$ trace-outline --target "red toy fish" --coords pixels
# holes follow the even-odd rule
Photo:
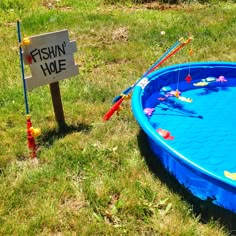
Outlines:
[[[161,128],[157,129],[157,131],[164,139],[169,140],[173,140],[174,138],[175,137],[170,135],[172,134],[168,131]]]
[[[185,79],[189,84],[192,80],[192,78],[190,74],[188,74]]]

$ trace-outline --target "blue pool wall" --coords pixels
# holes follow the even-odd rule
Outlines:
[[[194,89],[192,83],[186,83],[185,78],[188,74],[190,72],[192,79],[197,81],[209,77],[218,77],[223,75],[227,78],[236,78],[236,63],[226,62],[194,62],[166,67],[158,70],[150,74],[139,83],[135,88],[132,97],[132,111],[137,121],[146,134],[147,134],[151,149],[160,160],[168,171],[177,178],[177,180],[193,193],[196,196],[203,200],[211,199],[214,204],[223,207],[236,213],[236,188],[231,183],[231,181],[224,180],[210,173],[193,163],[188,159],[173,149],[162,139],[160,137],[148,121],[148,118],[143,111],[144,108],[149,107],[155,107],[156,103],[158,103],[157,99],[147,99],[162,88],[171,84],[176,84],[176,79],[179,78],[181,82],[185,82],[181,87],[181,91],[192,89]],[[226,86],[230,86],[228,82]]]

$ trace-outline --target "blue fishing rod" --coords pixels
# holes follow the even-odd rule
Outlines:
[[[24,67],[23,56],[22,45],[21,47],[22,43],[20,27],[20,22],[21,21],[17,20],[17,28],[18,38],[19,48],[20,58],[21,70],[21,74],[23,86],[24,101],[25,103],[26,115],[29,115],[29,109],[27,93],[26,88],[25,76],[24,71]]]
[[[124,96],[125,96],[129,95],[138,83],[146,76],[151,72],[153,71],[153,67],[154,69],[162,60],[178,46],[183,40],[182,36],[181,38],[174,43],[158,60],[142,75],[140,79],[135,82],[134,84],[122,91],[122,93],[114,98],[112,101],[112,104],[116,103],[119,100]]]
[[[18,38],[19,48],[20,58],[21,70],[21,74],[23,86],[24,100],[25,104],[26,116],[27,137],[28,143],[28,147],[31,153],[31,158],[36,158],[37,156],[37,152],[36,154],[37,148],[36,143],[34,138],[35,138],[41,134],[41,130],[37,128],[36,129],[32,127],[31,117],[29,111],[28,99],[27,94],[26,83],[25,78],[24,67],[23,54],[22,45],[26,45],[23,39],[23,43],[22,43],[20,26],[20,22],[18,19],[17,22],[17,28]]]

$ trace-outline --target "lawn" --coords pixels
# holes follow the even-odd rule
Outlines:
[[[140,129],[133,116],[130,107],[130,101],[125,101],[121,112],[106,122],[101,121],[103,116],[111,106],[112,99],[127,87],[132,84],[179,38],[193,36],[194,41],[164,63],[163,66],[192,61],[236,61],[236,26],[236,2],[223,2],[202,4],[195,2],[175,5],[163,4],[156,2],[141,4],[134,4],[128,1],[120,1],[112,6],[112,1],[94,0],[87,1],[81,0],[39,0],[34,1],[24,0],[1,0],[0,5],[0,106],[0,235],[172,235],[192,235],[196,236],[209,235],[222,236],[234,234],[236,217],[229,212],[215,207],[208,202],[202,202],[192,196],[169,175],[150,152],[145,135]],[[31,159],[27,145],[25,108],[21,75],[16,23],[19,18],[21,22],[21,32],[23,36],[30,36],[67,29],[71,40],[75,40],[78,50],[74,55],[75,61],[79,66],[79,75],[59,82],[66,123],[66,129],[59,129],[55,119],[49,85],[41,86],[28,93],[29,107],[33,126],[41,128],[42,134],[36,141],[38,146],[37,159]],[[25,65],[25,74],[30,75],[29,67]],[[190,47],[193,51],[193,55],[189,56]]]

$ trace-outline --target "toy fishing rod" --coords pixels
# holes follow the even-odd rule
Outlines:
[[[17,22],[17,29],[19,48],[20,59],[21,69],[21,74],[23,86],[24,99],[26,114],[27,135],[28,145],[29,150],[30,148],[31,153],[31,157],[34,158],[36,157],[36,146],[35,139],[33,139],[37,137],[41,134],[41,130],[37,128],[33,128],[32,126],[31,117],[29,111],[28,99],[27,94],[25,77],[24,70],[23,51],[22,46],[31,43],[28,41],[22,42],[21,35],[20,25],[20,21],[18,19]]]
[[[174,43],[159,59],[148,69],[148,71],[143,74],[142,77],[143,78],[153,71],[162,60],[168,55],[178,46],[179,46],[180,43],[183,43],[184,38],[182,37]]]
[[[125,90],[123,91],[123,95],[129,95],[133,90],[138,83],[146,76],[150,73],[157,69],[160,65],[162,65],[165,61],[176,53],[183,47],[187,44],[192,40],[192,37],[191,37],[185,41],[183,41],[183,38],[181,38],[168,50],[167,51],[162,57],[158,60],[154,64],[148,71],[144,73],[144,75],[131,86]]]
[[[24,70],[23,54],[22,45],[21,35],[20,26],[20,22],[21,21],[17,20],[17,30],[18,36],[19,50],[20,58],[21,70],[21,74],[23,86],[24,102],[25,103],[26,115],[29,115],[29,110],[28,99],[27,95],[26,86]]]
[[[123,95],[109,110],[104,116],[103,119],[103,121],[106,121],[110,119],[110,118],[114,113],[120,109],[120,106],[122,102],[123,102],[126,97],[127,96]]]
[[[113,104],[119,100],[122,96],[122,95],[126,95],[130,93],[135,86],[147,75],[151,72],[154,67],[158,64],[172,51],[183,41],[183,38],[182,37],[174,43],[158,60],[143,74],[139,80],[135,82],[136,83],[132,85],[126,89],[122,91],[120,95],[116,96],[112,101],[112,105]]]
[[[160,61],[158,60],[159,62],[153,64],[157,64],[153,66],[152,65],[151,69],[150,69],[144,74],[145,76],[143,76],[134,84],[125,90],[122,92],[124,92],[121,96],[121,97],[109,110],[104,116],[103,119],[103,121],[105,121],[109,120],[112,115],[121,108],[120,107],[120,106],[123,101],[124,101],[125,97],[128,97],[135,87],[146,75],[152,72],[156,69],[162,64],[169,58],[172,56],[192,40],[191,36],[189,39],[185,41],[179,46],[174,50],[171,50],[171,52],[168,50],[170,52],[169,54],[167,53],[165,58],[161,57],[164,58]],[[182,37],[181,40],[182,42]]]
[[[174,50],[167,56],[161,61],[151,69],[149,73],[153,72],[155,69],[156,69],[162,64],[169,58],[177,52],[186,45],[194,38],[190,37],[179,46]]]

